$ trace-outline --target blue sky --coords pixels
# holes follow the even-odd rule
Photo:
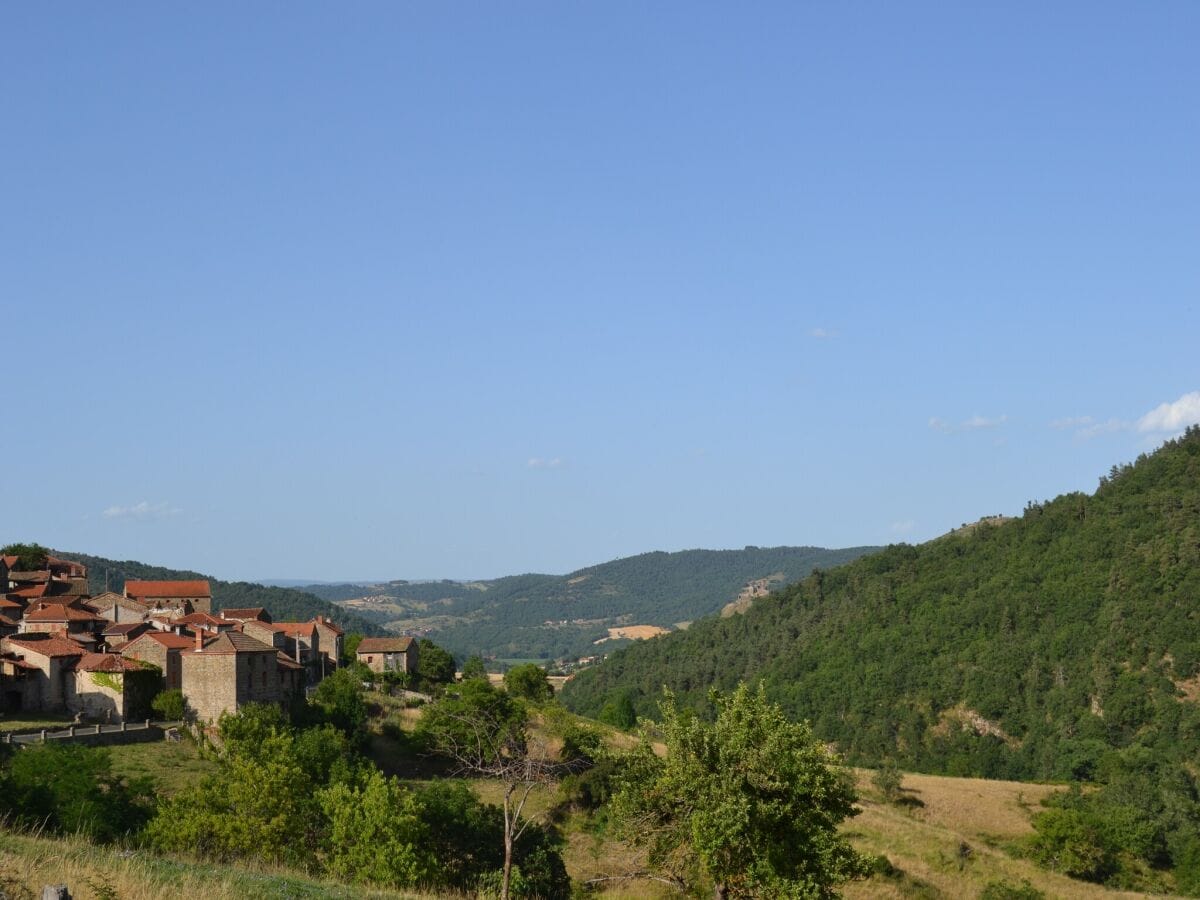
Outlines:
[[[482,577],[530,570],[556,572],[651,549],[791,544],[842,545],[925,540],[963,522],[1081,488],[1200,417],[1200,5],[1012,4],[985,10],[916,4],[687,4],[236,4],[6,5],[0,12],[0,335],[0,368],[10,401],[0,488],[0,537],[244,578]]]

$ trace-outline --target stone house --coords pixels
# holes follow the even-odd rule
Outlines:
[[[3,685],[6,708],[37,711],[60,711],[66,708],[66,680],[73,677],[72,672],[75,662],[87,652],[80,644],[66,638],[44,634],[28,634],[0,639],[0,654],[25,665],[13,665],[14,677],[18,668],[25,673],[18,679]]]
[[[280,660],[275,647],[242,633],[234,631],[221,634],[214,638],[197,633],[193,647],[180,653],[183,694],[190,714],[200,721],[215,722],[222,712],[236,712],[248,703],[289,703],[295,688],[294,662]]]
[[[198,611],[208,613],[212,612],[212,599],[210,585],[207,580],[177,580],[175,581],[126,581],[124,588],[124,596],[150,607],[170,608],[183,612]]]
[[[134,623],[114,623],[107,626],[100,634],[100,640],[110,651],[115,652],[117,648],[130,642],[150,630],[150,625],[144,621]]]
[[[162,672],[166,689],[182,689],[182,667],[181,656],[184,651],[195,648],[195,637],[166,632],[151,630],[131,640],[120,649],[121,656],[154,665]]]
[[[411,673],[417,671],[418,661],[418,644],[413,637],[364,637],[356,649],[356,660],[375,672],[393,671]]]
[[[88,646],[95,645],[98,633],[108,622],[92,612],[73,605],[58,603],[40,603],[26,610],[20,626],[21,633],[43,633],[71,639]]]
[[[110,622],[119,624],[123,623],[144,621],[150,609],[144,605],[114,592],[106,592],[86,601],[85,606]]]
[[[155,670],[138,661],[107,653],[87,653],[77,659],[69,676],[64,679],[66,710],[95,720],[119,723],[131,716],[141,717],[145,715],[151,699],[160,687],[161,679]]]
[[[340,665],[344,647],[344,631],[323,615],[317,615],[313,621],[317,630],[319,651],[323,658],[324,674],[328,674]]]
[[[319,673],[319,637],[314,622],[301,623],[293,622],[265,623],[255,620],[249,620],[241,624],[241,629],[243,633],[271,645],[294,661],[307,669],[316,669]]]

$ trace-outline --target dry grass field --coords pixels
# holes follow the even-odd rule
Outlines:
[[[855,770],[862,812],[843,827],[858,850],[887,857],[895,872],[843,886],[847,900],[871,898],[977,898],[991,882],[1017,887],[1026,882],[1049,898],[1106,898],[1146,896],[1109,890],[1049,873],[1020,855],[1020,843],[1032,830],[1030,822],[1045,797],[1063,788],[1045,785],[905,774],[901,803],[886,804],[871,783],[872,771]],[[66,881],[79,900],[116,896],[124,900],[203,895],[210,900],[230,898],[388,898],[417,895],[365,889],[309,879],[294,872],[206,864],[92,846],[78,840],[54,840],[0,831],[0,897],[39,896],[43,884]],[[647,867],[642,852],[606,836],[579,813],[562,813],[556,787],[535,789],[526,811],[539,820],[553,819],[564,836],[563,855],[569,874],[577,882],[608,878],[595,888],[605,900],[657,899],[675,895],[667,886],[644,880],[620,880]],[[134,745],[111,748],[114,769],[127,776],[151,775],[163,793],[171,793],[211,770],[214,764],[200,757],[192,743]],[[416,784],[435,776],[423,761],[406,755],[402,738],[376,732],[370,754],[389,773]],[[371,694],[378,722],[391,721],[406,733],[415,727],[421,710],[409,709],[393,698]],[[486,802],[501,803],[503,786],[492,781],[471,780],[471,788]],[[598,725],[613,746],[632,747],[635,737]]]
[[[1012,851],[1021,839],[1032,833],[1031,816],[1039,811],[1041,799],[1061,788],[1038,784],[907,774],[903,778],[904,798],[899,805],[884,804],[870,782],[871,771],[856,771],[862,814],[847,822],[844,829],[860,851],[886,856],[900,874],[847,885],[842,893],[850,900],[870,898],[976,898],[990,882],[1003,882],[1015,887],[1027,882],[1050,898],[1107,898],[1147,896],[1135,893],[1114,891],[1050,873]]]

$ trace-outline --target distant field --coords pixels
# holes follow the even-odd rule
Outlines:
[[[611,640],[627,639],[636,640],[648,639],[659,635],[668,633],[668,629],[652,625],[633,625],[635,626],[608,627],[608,637],[593,642],[599,644]]]

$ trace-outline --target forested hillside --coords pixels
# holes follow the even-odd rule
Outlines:
[[[332,601],[352,602],[356,611],[397,629],[429,628],[439,643],[461,657],[476,653],[505,657],[554,659],[597,652],[594,642],[607,636],[610,626],[651,625],[669,628],[718,612],[753,581],[769,579],[779,585],[808,575],[814,568],[840,565],[876,548],[865,547],[832,550],[810,547],[745,548],[741,550],[698,550],[646,553],[582,569],[563,576],[531,574],[474,582],[393,582],[371,585],[313,585],[304,589]],[[366,595],[374,598],[366,604],[353,601]]]
[[[1110,749],[1142,747],[1155,758],[1182,759],[1200,748],[1200,427],[1131,465],[1114,468],[1092,496],[1074,492],[1045,503],[1030,503],[1021,518],[999,525],[984,524],[916,547],[897,545],[834,570],[820,571],[756,604],[744,615],[698,622],[687,631],[628,647],[570,682],[562,696],[573,709],[593,715],[627,695],[640,713],[649,714],[664,683],[679,693],[681,702],[696,706],[711,686],[731,689],[741,679],[764,679],[771,696],[858,762],[896,758],[902,766],[958,774],[1034,778],[1088,777]]]
[[[86,554],[55,550],[55,554],[63,558],[80,562],[88,566],[89,588],[93,595],[103,592],[107,586],[110,591],[122,592],[126,580],[175,580],[208,579],[212,591],[214,611],[224,608],[265,607],[276,621],[306,621],[319,614],[326,615],[346,630],[375,635],[387,633],[377,625],[351,611],[303,591],[243,582],[228,582],[188,570],[175,570],[130,560],[116,561]]]

